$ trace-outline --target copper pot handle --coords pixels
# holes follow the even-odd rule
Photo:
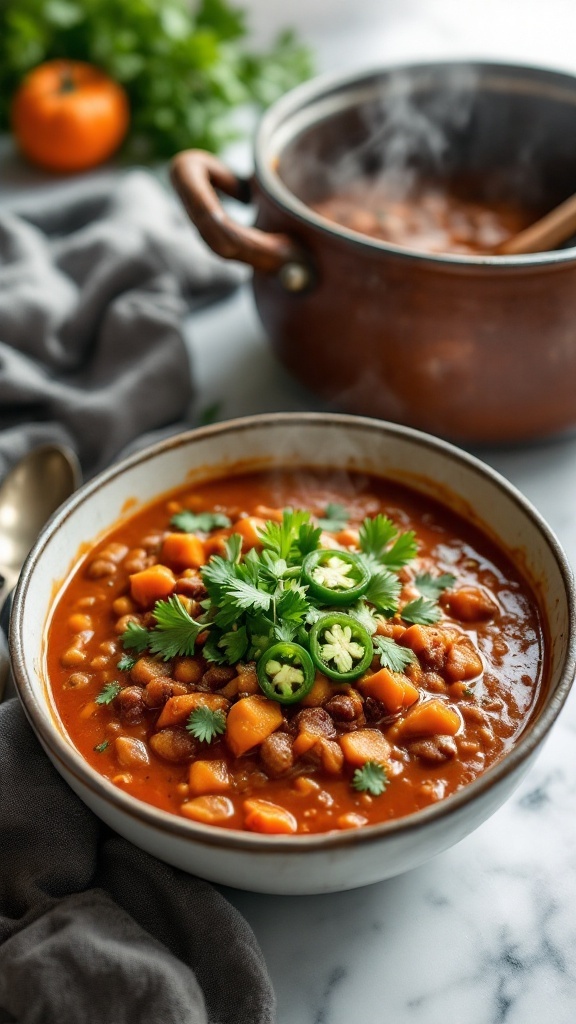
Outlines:
[[[245,203],[251,202],[251,185],[249,180],[238,177],[219,159],[211,153],[200,150],[188,150],[175,155],[171,165],[171,180],[188,214],[206,243],[218,256],[243,262],[264,273],[277,274],[282,285],[289,291],[301,291],[310,285],[311,271],[303,253],[287,234],[268,233],[256,228],[238,224],[227,215],[218,196],[217,191]]]

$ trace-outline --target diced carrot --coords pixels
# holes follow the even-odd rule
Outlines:
[[[295,757],[299,757],[308,752],[315,745],[319,738],[318,734],[310,733],[304,730],[299,732],[298,736],[294,739],[292,747],[293,753]]]
[[[204,540],[204,547],[205,555],[207,559],[213,554],[224,555],[226,542],[232,531],[231,529],[228,528],[216,531]]]
[[[201,663],[194,657],[186,657],[182,656],[175,659],[172,674],[173,678],[179,682],[187,684],[195,684],[199,682],[203,674],[204,670]]]
[[[261,546],[260,531],[265,527],[265,520],[256,516],[250,516],[237,520],[233,525],[230,532],[239,534],[242,538],[242,546],[244,551],[254,547]]]
[[[162,543],[161,554],[163,560],[171,566],[178,570],[189,568],[198,568],[206,563],[206,558],[203,543],[199,537],[191,533],[174,532],[167,534]]]
[[[191,793],[196,796],[213,793],[226,792],[231,788],[231,781],[226,762],[221,760],[197,760],[190,765],[189,776],[189,788]]]
[[[157,729],[183,723],[193,711],[200,707],[208,707],[211,711],[227,710],[229,703],[226,699],[217,694],[198,692],[194,692],[169,698],[163,708],[156,725]]]
[[[219,795],[206,795],[196,797],[182,804],[180,813],[193,820],[207,824],[220,824],[234,814],[234,805],[228,797]]]
[[[335,691],[324,674],[318,672],[312,687],[308,694],[300,702],[303,707],[316,707],[322,705]]]
[[[228,745],[236,757],[240,756],[251,748],[260,744],[277,729],[282,725],[283,719],[282,712],[279,704],[261,695],[254,694],[240,699],[231,708],[227,718],[227,725],[225,737]]]
[[[156,564],[129,576],[131,595],[138,604],[145,607],[150,607],[157,601],[167,597],[173,592],[176,580],[173,573],[168,567],[161,564]]]
[[[402,624],[391,621],[385,621],[379,620],[376,630],[377,635],[387,636],[397,641],[407,632],[407,628]]]
[[[79,713],[79,718],[86,719],[91,717],[99,711],[101,710],[101,705],[97,704],[95,701],[91,701],[82,707]]]
[[[471,622],[491,618],[498,612],[498,606],[496,601],[490,593],[479,587],[465,586],[455,591],[447,591],[442,596],[442,605],[453,617],[464,622]]]
[[[362,766],[367,761],[374,761],[383,765],[388,761],[390,753],[390,745],[381,732],[377,729],[365,728],[342,735],[339,740],[346,761],[355,766]]]
[[[451,707],[439,698],[435,698],[422,703],[409,711],[398,727],[398,734],[404,738],[409,737],[433,735],[454,735],[460,730],[461,720],[456,710]]]
[[[237,684],[237,692],[244,694],[256,694],[261,693],[255,668],[253,664],[238,667],[238,674],[236,678]]]
[[[244,801],[245,821],[245,827],[250,830],[267,834],[291,834],[297,832],[297,822],[295,817],[283,807],[266,800],[252,798]]]
[[[359,531],[351,528],[345,528],[336,534],[336,539],[338,543],[346,547],[357,547],[359,542]]]
[[[372,675],[363,677],[358,684],[358,689],[366,696],[373,697],[382,703],[390,714],[395,714],[404,707],[410,706],[418,699],[419,693],[417,687],[413,685],[407,677],[400,673],[393,673],[386,668],[382,668]]]

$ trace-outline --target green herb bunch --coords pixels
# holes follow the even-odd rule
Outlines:
[[[202,603],[202,613],[194,620],[176,596],[157,602],[154,608],[155,625],[148,629],[131,622],[122,637],[124,650],[141,653],[147,650],[167,660],[177,655],[194,655],[199,635],[204,634],[202,653],[206,660],[221,664],[233,665],[242,660],[258,660],[270,646],[279,642],[296,642],[307,648],[309,631],[327,609],[325,603],[316,599],[303,582],[303,562],[310,553],[322,548],[322,523],[346,525],[341,509],[336,519],[333,507],[327,510],[328,516],[315,522],[308,511],[284,509],[281,523],[267,521],[261,532],[261,549],[252,548],[243,556],[241,535],[233,534],[225,541],[225,554],[212,556],[200,572],[209,597]],[[430,574],[414,575],[413,583],[421,595],[400,607],[401,583],[397,573],[417,557],[417,541],[413,531],[401,532],[389,518],[381,514],[364,520],[359,531],[359,557],[369,573],[369,582],[362,598],[346,606],[346,614],[356,619],[372,637],[374,650],[382,666],[401,672],[415,659],[412,650],[376,633],[379,621],[399,614],[405,622],[429,624],[438,621],[442,614],[436,598],[455,581],[450,574],[432,578]],[[186,529],[191,523],[175,517],[171,525]]]
[[[133,113],[127,151],[132,158],[147,160],[167,158],[183,148],[200,147],[216,151],[235,134],[230,113],[245,103],[267,104],[312,73],[309,53],[288,30],[280,35],[267,53],[255,54],[245,48],[247,29],[244,11],[226,0],[116,0],[4,0],[0,6],[0,128],[8,129],[10,100],[24,75],[39,63],[56,58],[84,60],[99,66],[126,88]]]

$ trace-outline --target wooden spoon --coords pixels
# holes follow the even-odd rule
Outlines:
[[[550,251],[569,238],[576,232],[576,193],[527,228],[507,240],[498,247],[496,251],[497,255],[517,255],[527,253]]]

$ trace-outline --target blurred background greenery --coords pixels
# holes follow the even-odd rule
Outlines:
[[[226,0],[76,0],[4,0],[0,6],[0,130],[9,130],[11,97],[27,72],[48,59],[63,58],[88,61],[100,67],[125,88],[131,106],[131,127],[123,150],[127,158],[148,161],[165,159],[182,148],[199,147],[217,151],[235,135],[234,111],[250,102],[265,106],[312,73],[311,53],[289,28],[279,33],[265,49],[256,53],[249,45],[246,13],[240,4]]]

